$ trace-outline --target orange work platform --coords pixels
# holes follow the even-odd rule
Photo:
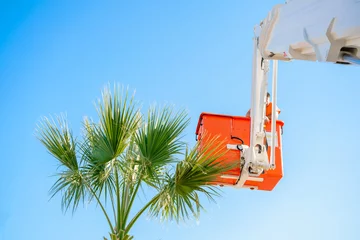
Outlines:
[[[218,114],[202,113],[199,118],[198,124],[196,130],[197,140],[202,140],[200,147],[207,143],[207,138],[202,139],[205,133],[210,136],[218,135],[219,137],[218,141],[224,141],[225,143],[223,149],[227,151],[226,155],[218,160],[227,163],[238,163],[236,167],[224,173],[216,179],[213,184],[223,186],[235,185],[240,177],[240,166],[241,150],[227,150],[227,144],[231,144],[236,145],[241,144],[249,146],[250,144],[250,127],[251,119],[247,117],[222,115]],[[281,149],[282,143],[282,133],[284,122],[277,120],[276,127],[275,163],[276,167],[274,170],[269,170],[257,177],[250,177],[245,183],[243,187],[253,189],[269,191],[273,190],[282,177],[283,175],[282,153]],[[271,122],[265,125],[265,129],[267,138],[268,148],[267,152],[269,161],[270,161],[271,151]]]

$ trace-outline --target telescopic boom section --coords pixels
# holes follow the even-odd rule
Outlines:
[[[280,60],[284,61],[297,60],[313,61],[352,64],[359,64],[360,54],[360,0],[293,0],[283,4],[276,5],[268,15],[260,24],[261,31],[258,35],[259,43],[258,47],[263,58]]]
[[[258,38],[254,37],[254,42],[253,64],[252,79],[251,109],[250,118],[251,116],[250,132],[250,146],[248,146],[243,150],[245,162],[241,169],[240,178],[235,187],[238,188],[242,188],[246,182],[250,177],[258,177],[266,171],[275,167],[274,160],[275,145],[273,139],[271,145],[271,153],[270,162],[268,158],[267,148],[265,143],[266,133],[264,129],[265,119],[265,103],[268,84],[269,60],[263,59],[258,47]],[[271,135],[274,138],[276,130],[275,126],[276,120],[273,114]],[[276,85],[273,84],[273,102],[276,98]],[[275,75],[273,75],[273,83],[276,82]],[[278,72],[275,68],[273,72]],[[274,67],[278,67],[275,63]]]

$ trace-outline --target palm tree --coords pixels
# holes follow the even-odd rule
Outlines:
[[[209,183],[222,172],[231,168],[232,166],[221,164],[217,161],[225,152],[220,148],[216,137],[211,138],[208,144],[204,146],[199,141],[190,151],[185,143],[181,141],[182,134],[190,121],[184,111],[174,112],[172,108],[166,106],[160,109],[150,108],[146,117],[140,113],[140,109],[134,100],[134,94],[130,97],[127,90],[123,95],[121,90],[117,85],[112,95],[108,86],[102,93],[102,100],[98,102],[97,107],[99,118],[98,124],[85,118],[83,123],[84,131],[81,141],[75,139],[65,117],[61,115],[55,119],[43,117],[37,127],[38,138],[60,165],[57,172],[57,180],[50,190],[51,196],[62,193],[62,208],[65,212],[71,208],[74,213],[80,202],[89,201],[95,201],[100,207],[109,225],[110,240],[128,240],[134,238],[130,234],[131,227],[147,209],[152,216],[160,217],[165,220],[184,220],[193,216],[198,218],[202,208],[199,197],[199,192],[214,201],[214,196],[220,196],[218,189]],[[152,187],[156,193],[149,201],[132,216],[130,216],[135,198],[139,193],[139,188],[145,185]],[[174,171],[170,170],[174,164]],[[107,202],[110,207],[106,209]]]

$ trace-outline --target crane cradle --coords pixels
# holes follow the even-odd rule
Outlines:
[[[282,133],[284,122],[277,120],[276,122],[275,161],[276,168],[263,171],[260,173],[251,173],[251,171],[244,184],[240,185],[238,184],[241,174],[241,159],[243,156],[242,146],[250,145],[250,129],[251,119],[247,117],[225,115],[209,113],[202,113],[199,118],[198,124],[196,130],[196,138],[201,141],[200,143],[200,147],[207,144],[210,137],[205,136],[205,133],[210,133],[218,136],[217,141],[224,144],[220,147],[227,152],[225,155],[217,160],[226,163],[239,163],[237,167],[225,172],[218,177],[211,185],[228,186],[247,188],[254,190],[258,190],[271,191],[276,186],[283,176],[282,147]],[[271,154],[271,122],[266,124],[265,123],[266,139],[266,145],[268,145],[267,156],[269,161]]]

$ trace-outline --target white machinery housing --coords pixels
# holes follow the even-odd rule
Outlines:
[[[270,61],[273,60],[272,98],[272,141],[275,141],[276,107],[277,85],[277,60],[284,61],[299,60],[325,62],[356,65],[360,65],[360,0],[293,0],[275,6],[265,19],[255,28],[253,62],[251,106],[251,117],[250,146],[244,146],[244,154],[245,160],[238,183],[233,187],[244,188],[245,181],[251,177],[259,176],[261,172],[275,168],[274,152],[275,144],[271,144],[271,156],[269,162],[266,148],[263,143],[264,138],[265,100],[268,84],[268,76]]]
[[[260,31],[257,36],[259,41],[258,48],[263,58],[270,59],[287,61],[292,59],[299,60],[327,62],[352,64],[350,57],[357,62],[360,57],[360,0],[292,0],[284,4],[276,5],[268,15],[260,24]]]

